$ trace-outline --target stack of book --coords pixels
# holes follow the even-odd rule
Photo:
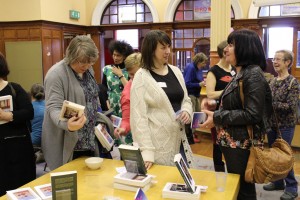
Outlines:
[[[201,190],[202,186],[195,185],[195,182],[190,173],[186,163],[185,162],[181,155],[182,154],[176,154],[174,158],[174,161],[177,167],[177,168],[181,175],[185,183],[185,184],[172,183],[168,182],[163,189],[162,193],[162,197],[165,198],[178,199],[183,200],[187,199],[192,200],[196,199],[195,200],[200,198]]]
[[[151,182],[153,177],[152,175],[148,175],[145,166],[140,150],[138,147],[131,146],[121,144],[119,148],[120,153],[125,165],[126,171],[118,174],[114,177],[114,188],[117,189],[125,190],[129,191],[133,191],[135,192],[140,188],[145,192],[150,188],[152,183]]]

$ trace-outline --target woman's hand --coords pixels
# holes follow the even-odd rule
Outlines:
[[[114,131],[114,135],[117,140],[120,136],[126,136],[125,129],[123,128],[116,128]]]
[[[178,120],[182,123],[185,124],[189,124],[191,121],[189,114],[185,111],[183,111],[178,115],[177,120]]]
[[[82,128],[84,125],[87,119],[86,118],[84,114],[82,115],[80,116],[82,117],[77,117],[75,116],[69,119],[67,123],[68,129],[70,131],[76,131]]]
[[[148,171],[151,167],[152,167],[153,163],[149,161],[145,161],[145,166]]]
[[[112,66],[112,72],[119,77],[123,75],[122,69],[121,69],[118,67],[114,66],[113,68]]]
[[[207,98],[204,98],[201,102],[201,110],[205,110],[214,111],[216,109],[217,105],[217,104],[216,100]]]
[[[200,128],[205,128],[209,129],[215,126],[213,120],[213,118],[214,112],[207,110],[201,110],[207,114],[207,120],[202,124],[200,124]]]

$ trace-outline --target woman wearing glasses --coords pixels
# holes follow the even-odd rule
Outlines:
[[[273,105],[274,109],[282,136],[284,140],[291,144],[294,134],[296,122],[296,114],[297,104],[299,96],[299,84],[297,80],[293,76],[289,74],[289,70],[292,65],[293,61],[293,52],[286,50],[280,50],[276,52],[273,60],[273,66],[278,75],[270,84],[271,89],[273,98]],[[281,190],[286,190],[280,199],[283,200],[295,199],[298,195],[298,191],[297,182],[294,173],[293,168],[285,179],[274,182],[267,185],[263,186],[263,189],[268,191]],[[277,137],[276,126],[276,122],[274,116],[272,119],[271,131],[268,134],[268,143],[270,147],[274,142]]]
[[[44,84],[45,90],[46,109],[44,118],[42,134],[42,148],[48,167],[52,170],[82,155],[87,156],[92,156],[97,148],[95,142],[94,126],[95,128],[97,110],[100,106],[98,96],[98,86],[94,77],[92,66],[98,58],[98,50],[92,39],[86,36],[76,36],[70,43],[67,49],[65,58],[50,68],[46,75]],[[80,116],[74,116],[66,121],[60,120],[60,113],[64,100],[66,100],[85,106],[84,114]]]

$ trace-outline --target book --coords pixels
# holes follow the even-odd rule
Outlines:
[[[204,123],[206,121],[207,117],[206,113],[202,112],[193,112],[192,116],[191,127],[193,129],[199,128],[199,125]]]
[[[151,182],[146,184],[146,185],[142,187],[129,185],[125,184],[117,183],[115,181],[113,185],[114,189],[118,189],[127,191],[131,191],[136,192],[140,189],[144,191],[145,193],[151,186]]]
[[[200,187],[198,185],[195,187],[195,191],[194,193],[190,193],[186,184],[184,184],[172,183],[168,182],[163,189],[162,193],[162,197],[165,198],[175,199],[184,200],[188,199],[191,200],[198,200],[200,199],[201,191]]]
[[[79,117],[84,113],[85,106],[80,105],[66,100],[64,100],[62,108],[60,114],[60,120],[66,121],[74,116]]]
[[[119,117],[114,115],[111,115],[110,118],[114,127],[119,128],[121,124],[122,120],[123,119]]]
[[[60,172],[50,173],[52,190],[52,199],[55,200],[77,200],[77,171],[67,171],[63,172]]]
[[[137,192],[136,193],[135,198],[134,196],[134,200],[148,200],[148,199],[145,194],[144,192],[146,192],[140,188],[139,188]]]
[[[6,95],[4,96],[0,96],[0,107],[3,111],[8,112],[13,111],[13,107],[12,96],[10,95]],[[8,122],[9,121],[4,121],[0,120],[0,124],[3,124]]]
[[[128,172],[122,172],[124,173],[120,173],[115,176],[114,177],[114,183],[119,183],[125,185],[140,187],[144,187],[151,182],[152,178],[152,176],[150,175],[146,175],[134,173]]]
[[[186,163],[185,162],[180,153],[174,156],[174,160],[175,164],[183,179],[187,187],[186,187],[188,192],[193,193],[195,192],[195,182],[190,173]]]
[[[25,188],[18,189],[7,191],[7,199],[10,200],[41,200],[41,199],[38,194],[37,194],[29,187]]]
[[[46,184],[40,185],[34,187],[34,188],[37,193],[41,198],[43,200],[52,200],[52,188],[50,183]]]
[[[108,151],[110,151],[114,144],[114,139],[111,137],[106,128],[106,125],[101,123],[99,124],[95,127],[95,131],[94,131],[96,136],[103,147]]]
[[[121,144],[118,148],[120,152],[121,157],[124,162],[127,172],[135,173],[137,174],[146,175],[147,171],[140,149],[138,147],[134,146],[127,145]]]

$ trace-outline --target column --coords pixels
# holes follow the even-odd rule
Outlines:
[[[212,66],[216,64],[219,60],[219,58],[217,52],[217,45],[224,40],[226,40],[231,28],[231,0],[211,0],[211,31],[210,36],[211,34],[210,49],[210,65]]]

